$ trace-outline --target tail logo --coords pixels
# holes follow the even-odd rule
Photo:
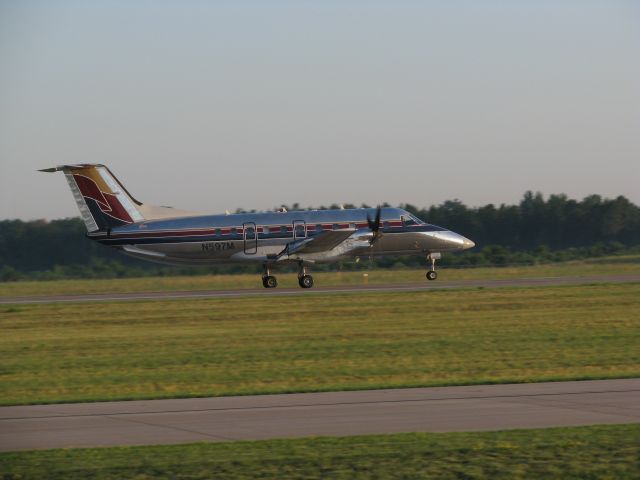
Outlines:
[[[73,177],[79,189],[86,201],[93,200],[97,205],[102,213],[114,219],[128,224],[134,221],[115,195],[111,193],[102,191],[94,180],[86,176],[78,174],[73,174]]]

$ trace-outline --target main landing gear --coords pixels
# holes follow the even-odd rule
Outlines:
[[[276,277],[271,275],[270,269],[266,264],[264,267],[264,272],[262,278],[262,282],[264,287],[267,288],[276,288],[278,284]]]
[[[303,263],[299,263],[298,279],[298,283],[301,288],[312,288],[314,284],[313,277],[307,273],[306,268]]]
[[[308,289],[313,287],[314,283],[313,277],[307,273],[306,267],[302,263],[299,265],[298,276],[298,282],[300,287]],[[262,283],[265,288],[275,288],[279,285],[275,276],[271,275],[271,270],[269,266],[265,265],[262,277]]]
[[[436,280],[438,275],[436,271],[435,270],[435,265],[436,259],[440,259],[442,254],[438,253],[432,253],[427,256],[427,259],[430,263],[430,269],[426,274],[426,278],[431,281]]]

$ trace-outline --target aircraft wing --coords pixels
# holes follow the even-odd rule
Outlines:
[[[314,253],[322,252],[331,250],[336,247],[352,235],[357,229],[350,228],[345,229],[325,231],[318,235],[311,237],[289,244],[285,250],[285,253],[289,254]]]

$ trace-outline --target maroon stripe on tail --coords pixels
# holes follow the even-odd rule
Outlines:
[[[129,223],[133,223],[133,220],[126,210],[122,205],[118,199],[117,196],[109,193],[103,193],[104,197],[106,198],[110,208],[110,212],[108,212],[110,215]]]
[[[126,210],[119,201],[116,195],[101,191],[95,181],[88,177],[82,175],[74,174],[73,176],[83,196],[95,200],[103,213],[122,221],[133,224],[133,220]]]
[[[109,208],[108,202],[104,196],[102,192],[94,181],[86,176],[74,174],[73,177],[81,192],[84,197],[90,198],[96,201],[100,205],[101,209]]]

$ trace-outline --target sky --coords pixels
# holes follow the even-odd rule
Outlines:
[[[263,210],[297,202],[306,207],[338,203],[409,203],[423,207],[456,198],[472,206],[518,202],[526,190],[563,194],[580,199],[593,192],[608,197],[623,195],[640,205],[640,2],[608,0],[448,1],[172,1],[158,0],[68,1],[0,0],[0,219],[53,219],[78,215],[76,207],[62,174],[38,173],[37,169],[68,163],[105,163],[136,198],[147,203],[212,213],[239,208]]]

